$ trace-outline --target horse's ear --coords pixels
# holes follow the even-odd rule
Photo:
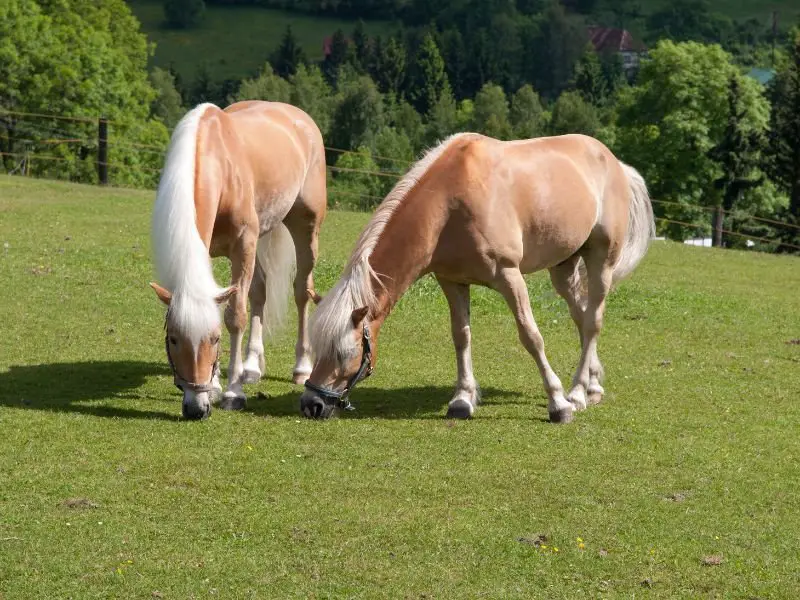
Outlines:
[[[358,327],[366,317],[369,307],[365,306],[354,310],[351,315],[351,319],[354,327]]]
[[[218,304],[223,304],[232,296],[238,291],[238,286],[234,285],[225,289],[225,290],[215,297],[215,302]]]
[[[307,293],[310,299],[317,305],[323,300],[323,297],[318,294],[315,290],[311,289],[307,289]]]
[[[154,282],[150,282],[149,286],[150,285],[153,289],[158,297],[165,305],[169,306],[172,298],[172,294],[167,290]]]

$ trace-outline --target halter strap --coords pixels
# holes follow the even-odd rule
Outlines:
[[[371,350],[371,339],[368,326],[364,323],[362,331],[362,357],[360,366],[358,370],[348,381],[344,389],[340,391],[325,387],[316,385],[307,380],[303,385],[308,389],[317,393],[326,405],[331,405],[337,408],[350,411],[355,410],[355,407],[348,401],[348,396],[357,383],[370,376],[373,370]]]
[[[165,348],[169,364],[173,374],[173,381],[175,386],[181,391],[190,390],[196,394],[203,393],[210,393],[215,390],[213,383],[214,379],[219,373],[219,342],[217,345],[217,352],[214,363],[212,368],[211,379],[208,383],[199,383],[189,381],[180,376],[172,358],[170,351],[169,336],[167,329],[167,323],[165,318]]]

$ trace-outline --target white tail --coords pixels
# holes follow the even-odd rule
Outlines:
[[[648,250],[651,239],[655,236],[655,226],[652,206],[644,179],[634,168],[621,162],[629,181],[631,196],[629,208],[629,220],[627,233],[622,252],[613,272],[613,282],[615,283],[627,277],[636,267]]]
[[[280,223],[259,239],[257,250],[257,261],[265,276],[266,286],[266,300],[262,320],[264,334],[271,337],[278,333],[285,324],[289,295],[296,269],[296,256],[294,243],[290,233],[284,224]]]

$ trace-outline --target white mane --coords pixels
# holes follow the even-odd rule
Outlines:
[[[154,261],[160,284],[173,293],[168,314],[171,325],[189,337],[195,345],[214,328],[220,324],[219,310],[214,298],[222,292],[214,279],[208,252],[197,230],[194,192],[195,178],[196,139],[200,119],[206,109],[215,105],[206,103],[198,106],[185,115],[176,127],[172,135],[153,210],[151,233]]]
[[[356,351],[355,341],[350,334],[352,330],[351,315],[355,309],[367,306],[371,313],[376,307],[376,298],[372,285],[372,279],[380,283],[378,275],[369,263],[369,258],[386,226],[399,206],[429,168],[442,154],[454,140],[468,134],[461,133],[451,136],[426,153],[394,187],[378,207],[362,233],[340,279],[324,298],[311,318],[310,327],[312,346],[317,357],[324,356],[334,357],[339,362]]]

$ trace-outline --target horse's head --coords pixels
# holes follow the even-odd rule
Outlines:
[[[180,296],[174,297],[172,293],[155,283],[150,283],[160,300],[168,307],[165,325],[165,347],[168,360],[173,373],[175,385],[183,392],[182,415],[187,419],[202,419],[208,417],[211,411],[212,394],[222,392],[218,379],[221,324],[217,306],[228,300],[238,289],[234,286],[226,289],[205,306],[196,299]]]
[[[337,326],[336,339],[327,344],[317,344],[315,362],[300,400],[300,407],[303,414],[310,418],[330,418],[336,408],[348,410],[352,409],[348,399],[349,394],[353,387],[372,373],[376,355],[376,339],[370,328],[370,323],[367,319],[368,307],[364,307],[353,310],[345,326]],[[315,303],[321,300],[317,295]]]

